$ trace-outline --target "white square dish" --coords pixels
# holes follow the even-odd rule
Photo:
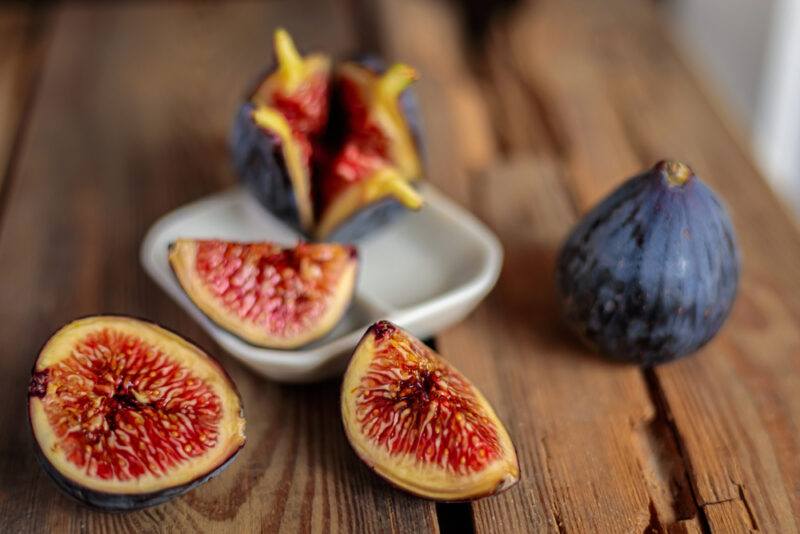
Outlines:
[[[420,212],[408,215],[356,243],[359,250],[360,266],[359,278],[353,303],[345,316],[333,331],[320,340],[298,350],[272,350],[253,346],[217,326],[190,301],[178,283],[168,263],[168,245],[179,238],[212,238],[243,241],[273,241],[290,246],[301,238],[299,234],[263,209],[244,188],[238,187],[210,196],[177,209],[159,219],[149,230],[141,246],[140,258],[145,271],[214,338],[221,347],[263,376],[282,382],[314,382],[333,376],[343,371],[353,349],[368,325],[379,319],[388,319],[423,339],[464,318],[494,286],[501,269],[503,253],[497,237],[472,215],[426,184],[421,188],[427,203]]]

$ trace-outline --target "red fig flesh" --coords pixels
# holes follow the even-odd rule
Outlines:
[[[209,317],[224,329],[255,345],[272,348],[296,348],[317,339],[330,331],[346,312],[353,295],[357,271],[357,255],[354,248],[346,245],[302,243],[293,248],[284,248],[272,243],[241,243],[210,240],[195,240],[181,239],[172,245],[169,257],[171,265],[182,287],[193,302]]]
[[[176,335],[150,323],[123,317],[92,317],[73,322],[56,333],[43,348],[35,364],[28,397],[30,421],[42,465],[64,491],[85,503],[111,510],[128,510],[160,503],[191,489],[219,472],[230,463],[245,442],[241,402],[235,387],[219,364],[195,346]]]
[[[517,458],[511,439],[489,403],[475,386],[431,349],[405,331],[386,321],[380,321],[369,329],[356,349],[344,378],[341,400],[344,428],[350,442],[359,457],[377,473],[391,483],[418,496],[439,500],[467,500],[498,493],[515,484],[520,476]]]

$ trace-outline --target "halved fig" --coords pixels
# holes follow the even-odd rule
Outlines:
[[[293,248],[285,248],[273,243],[243,243],[214,240],[200,240],[180,239],[170,247],[169,261],[181,285],[191,300],[210,318],[224,329],[257,346],[285,349],[296,348],[324,336],[335,326],[347,310],[353,295],[358,265],[356,249],[350,245],[301,243]]]
[[[36,361],[28,391],[29,416],[40,462],[46,471],[66,493],[87,504],[109,510],[131,510],[162,503],[195,487],[221,472],[234,458],[245,442],[241,401],[235,386],[219,364],[197,347],[178,336],[151,323],[124,317],[101,316],[77,320],[60,329],[45,345]]]
[[[285,30],[277,30],[274,42],[277,66],[259,85],[239,111],[233,129],[231,141],[234,163],[242,180],[266,209],[310,237],[320,240],[351,241],[386,223],[399,213],[420,207],[422,199],[409,183],[421,176],[419,123],[414,99],[408,85],[416,79],[416,72],[406,65],[397,64],[387,69],[375,58],[345,62],[332,69],[330,60],[319,53],[301,57]]]
[[[519,480],[519,470],[515,449],[506,430],[485,398],[469,381],[435,352],[408,333],[388,321],[381,321],[371,326],[358,345],[345,374],[341,398],[341,407],[345,432],[357,455],[378,474],[394,485],[421,497],[448,501],[473,499],[494,494],[507,489]]]

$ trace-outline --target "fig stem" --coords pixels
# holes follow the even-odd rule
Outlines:
[[[686,184],[693,175],[694,174],[691,168],[687,165],[679,161],[664,160],[658,163],[655,167],[661,172],[663,172],[669,185],[673,187],[680,187]]]
[[[278,64],[278,70],[279,74],[283,79],[287,92],[292,92],[302,80],[304,67],[304,60],[298,51],[289,33],[284,28],[280,28],[275,31],[274,38],[274,49]]]
[[[378,93],[383,101],[387,103],[395,101],[403,90],[409,86],[414,81],[418,79],[417,71],[410,66],[402,63],[396,63],[383,74],[378,82]]]

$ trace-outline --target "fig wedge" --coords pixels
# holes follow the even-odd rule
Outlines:
[[[263,205],[278,216],[308,234],[315,226],[312,185],[312,171],[314,147],[320,143],[328,121],[331,59],[321,54],[312,54],[306,57],[301,56],[287,31],[279,28],[274,35],[275,68],[263,79],[239,112],[232,135],[232,149],[235,164],[243,180]]]
[[[208,317],[224,329],[254,345],[270,348],[289,349],[300,347],[325,335],[337,324],[349,307],[354,291],[358,267],[357,250],[350,245],[302,243],[292,248],[285,248],[273,243],[243,243],[214,240],[199,240],[181,239],[171,245],[169,256],[170,264],[186,294]]]
[[[66,325],[47,342],[36,361],[28,391],[29,417],[40,463],[61,489],[83,503],[107,510],[131,510],[162,503],[195,487],[221,472],[235,457],[245,442],[242,406],[236,387],[220,365],[197,347],[176,335],[153,324],[126,317],[101,316],[81,319]]]
[[[345,432],[357,455],[379,475],[395,486],[418,496],[436,500],[457,501],[474,499],[498,493],[514,485],[519,480],[519,468],[515,450],[508,433],[483,395],[467,379],[435,352],[413,336],[388,321],[379,321],[370,327],[356,348],[344,377],[341,398],[341,408]]]

